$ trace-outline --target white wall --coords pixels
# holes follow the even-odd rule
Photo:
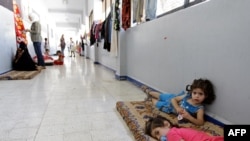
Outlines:
[[[49,20],[48,21],[47,30],[48,30],[49,48],[50,46],[50,54],[55,54],[57,50],[58,44],[59,46],[56,34],[56,29],[55,31],[56,27],[55,22],[51,19]]]
[[[12,69],[12,61],[14,58],[14,57],[16,50],[16,41],[14,21],[14,16],[13,11],[11,11],[0,5],[0,27],[1,34],[0,39],[0,49],[1,47],[0,56],[0,74],[8,71]]]
[[[250,50],[249,46],[250,42],[250,18],[248,13],[249,9],[250,1],[244,0],[240,1],[228,0],[212,0],[205,3],[179,11],[174,13],[129,29],[121,36],[121,44],[120,48],[126,48],[126,56],[120,60],[126,59],[125,69],[126,75],[161,91],[178,92],[186,87],[184,85],[192,83],[193,79],[202,77],[210,79],[216,87],[217,98],[214,104],[209,106],[207,111],[233,123],[240,124],[246,124],[250,123],[250,113],[248,107],[250,107],[249,85],[250,83]]]
[[[97,52],[96,55],[97,53],[96,62],[97,62],[113,70],[117,70],[117,59],[118,57],[113,55],[105,49],[103,49],[104,40],[101,41],[103,42],[98,43],[99,45],[100,46],[96,47]]]
[[[98,0],[87,0],[87,2],[86,2],[88,6],[86,7],[88,8],[87,11],[87,15],[88,17],[90,13],[94,8],[94,2]]]

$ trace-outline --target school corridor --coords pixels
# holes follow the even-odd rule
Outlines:
[[[89,59],[78,55],[75,57],[65,57],[65,64],[62,66],[49,66],[39,74],[30,80],[8,80],[0,81],[0,141],[116,141],[134,141],[134,138],[125,123],[121,118],[115,107],[117,101],[143,100],[146,96],[139,88],[128,81],[122,81],[116,80],[113,71],[101,65],[95,64]]]

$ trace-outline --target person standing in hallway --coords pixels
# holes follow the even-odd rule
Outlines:
[[[62,34],[60,40],[60,42],[61,52],[64,57],[64,52],[66,44],[65,41],[64,34]]]
[[[41,33],[41,25],[39,21],[38,16],[34,13],[30,13],[28,19],[32,22],[31,27],[30,29],[25,29],[25,32],[30,32],[31,41],[33,42],[34,49],[37,56],[38,61],[37,64],[37,65],[42,67],[44,69],[46,68],[45,65],[44,59],[42,54],[41,47],[42,38]]]
[[[70,56],[71,58],[73,54],[74,56],[75,58],[75,44],[71,36],[70,38]]]
[[[84,43],[85,45],[84,39],[85,41],[85,35],[81,35],[80,37],[81,41],[80,40],[81,49],[79,53],[80,53],[80,57],[81,55],[84,56],[84,51],[85,47]]]
[[[44,48],[45,52],[49,51],[49,46],[48,39],[46,38],[44,38]]]

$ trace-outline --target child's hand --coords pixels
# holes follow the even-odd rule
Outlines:
[[[183,112],[181,114],[183,118],[188,119],[190,118],[188,117],[192,116],[185,110],[183,110]]]
[[[176,109],[178,114],[183,114],[183,113],[185,110],[183,108],[179,107]]]

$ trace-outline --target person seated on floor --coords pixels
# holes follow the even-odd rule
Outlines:
[[[192,128],[182,127],[178,127],[178,126],[171,123],[170,121],[163,117],[159,116],[157,116],[157,117],[149,119],[146,123],[145,128],[145,133],[150,136],[160,141],[198,141],[224,141],[224,137],[222,136],[213,136],[206,133],[207,132],[197,130]]]
[[[13,68],[14,70],[27,71],[31,71],[38,70],[38,67],[37,66],[31,57],[28,50],[27,46],[24,42],[20,42],[19,47],[17,49],[15,57],[13,63]]]
[[[44,55],[46,56],[50,56],[49,53],[49,49],[45,49]]]
[[[46,49],[43,55],[44,61],[45,61],[45,65],[50,66],[48,65],[53,65],[54,64],[54,60],[49,54],[49,49]],[[37,62],[37,56],[34,56],[33,59],[36,64]]]
[[[59,50],[57,51],[58,59],[54,61],[54,64],[57,65],[63,65],[64,61],[64,57],[61,51]]]

